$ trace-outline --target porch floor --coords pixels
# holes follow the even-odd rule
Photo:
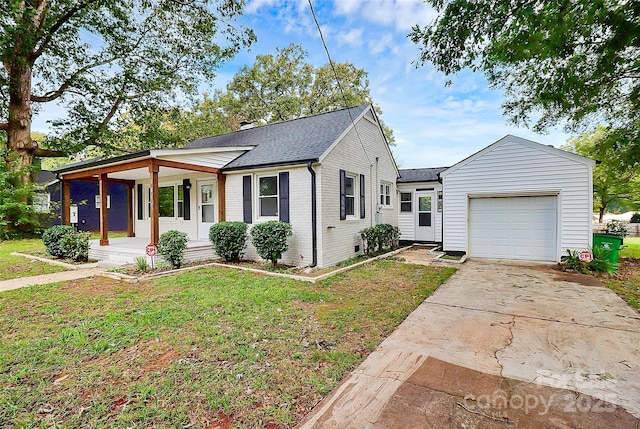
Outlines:
[[[138,237],[122,237],[120,238],[109,238],[109,246],[100,246],[99,240],[90,240],[89,259],[104,262],[108,264],[116,265],[135,264],[137,257],[147,257],[145,250],[150,238]],[[185,252],[185,263],[203,260],[218,259],[210,242],[203,240],[189,240]],[[159,254],[156,258],[156,262],[160,261],[162,258]]]

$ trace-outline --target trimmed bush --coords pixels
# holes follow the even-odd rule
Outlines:
[[[60,247],[64,258],[72,260],[76,262],[83,262],[88,260],[88,256],[90,233],[86,232],[74,232],[63,236],[60,241]]]
[[[278,260],[288,248],[287,238],[292,235],[292,229],[289,223],[277,221],[274,220],[255,225],[250,232],[252,242],[256,249],[259,256],[266,260],[270,260],[275,268]]]
[[[365,228],[359,232],[364,244],[364,254],[372,254],[376,252],[382,252],[384,248],[395,249],[399,246],[399,239],[400,235],[399,228],[389,224],[380,224],[373,227]]]
[[[213,245],[215,251],[219,256],[224,257],[226,261],[235,261],[241,259],[244,250],[246,246],[247,234],[247,224],[243,222],[222,222],[211,226],[209,233],[209,239]]]
[[[606,225],[605,229],[605,233],[625,237],[627,236],[626,222],[615,220],[610,220]]]
[[[72,234],[76,232],[74,227],[65,225],[57,225],[45,230],[42,236],[42,239],[48,253],[53,256],[57,258],[64,258],[64,253],[61,247],[61,241],[63,237],[69,234]]]
[[[174,268],[179,268],[184,261],[184,252],[186,248],[188,240],[188,236],[186,233],[175,230],[171,230],[162,234],[159,239],[158,246],[158,252],[163,256],[164,260]]]
[[[630,223],[640,223],[640,212],[634,212],[630,220]]]

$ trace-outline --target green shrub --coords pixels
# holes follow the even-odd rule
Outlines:
[[[158,252],[162,255],[166,262],[170,264],[174,268],[179,268],[184,261],[184,252],[187,246],[188,236],[186,233],[175,230],[170,230],[160,236],[158,244]]]
[[[291,224],[274,220],[255,225],[250,231],[251,239],[260,257],[266,260],[270,260],[275,268],[277,261],[288,248],[287,238],[292,235]]]
[[[400,235],[399,228],[390,224],[380,224],[375,227],[379,229],[379,232],[381,248],[385,248],[394,249],[398,248],[399,244],[399,239]]]
[[[372,254],[377,251],[380,252],[385,248],[394,249],[398,247],[400,234],[398,227],[388,224],[380,224],[373,227],[366,228],[360,231],[360,235],[363,241],[365,254]]]
[[[632,216],[630,220],[630,223],[640,223],[640,212],[635,212]]]
[[[88,256],[90,233],[86,232],[74,232],[63,236],[60,241],[60,247],[64,258],[79,262],[88,260]]]
[[[360,235],[363,241],[363,250],[365,254],[371,254],[375,253],[380,241],[379,236],[379,229],[375,227],[369,227],[360,231]]]
[[[592,271],[599,272],[604,272],[611,273],[615,271],[616,265],[608,260],[611,254],[611,250],[607,249],[600,245],[596,245],[591,249],[593,257],[592,261],[588,264],[588,268]]]
[[[57,225],[45,230],[42,236],[42,239],[48,253],[53,256],[57,258],[61,258],[65,257],[63,251],[61,247],[61,241],[64,236],[75,233],[75,228],[65,225]]]
[[[615,220],[610,220],[606,225],[605,229],[605,233],[625,237],[627,236],[626,222]]]
[[[222,222],[211,226],[209,233],[209,238],[217,255],[223,257],[228,261],[233,261],[241,259],[243,251],[246,247],[247,233],[247,224],[243,222]]]
[[[576,250],[567,249],[567,254],[560,259],[564,270],[572,270],[584,274],[590,274],[593,272],[606,272],[610,273],[614,271],[616,266],[615,264],[609,261],[611,251],[599,245],[595,245],[591,250],[592,256],[593,258],[591,262],[585,262],[579,259],[580,252]]]
[[[149,267],[147,259],[145,256],[138,256],[140,257],[136,257],[135,261],[137,266],[140,271],[147,271]]]

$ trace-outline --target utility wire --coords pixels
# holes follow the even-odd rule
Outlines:
[[[366,157],[370,165],[373,166],[372,162],[367,153],[366,149],[362,140],[360,136],[353,117],[341,84],[336,71],[333,60],[332,60],[327,46],[322,33],[320,25],[318,21],[312,4],[312,0],[308,0],[308,2],[314,21],[316,25],[323,45],[330,65],[332,70],[340,92],[342,96],[344,103],[352,123],[358,139],[362,147]]]

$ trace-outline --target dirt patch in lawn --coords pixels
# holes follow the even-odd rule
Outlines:
[[[141,289],[139,285],[118,281],[104,277],[99,276],[97,277],[93,277],[89,283],[86,279],[81,279],[69,281],[62,287],[61,292],[77,294],[82,294],[88,296],[106,296],[124,292],[137,289]]]

